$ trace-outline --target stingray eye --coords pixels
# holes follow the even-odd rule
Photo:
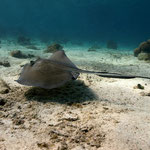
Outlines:
[[[30,66],[32,66],[36,63],[34,61],[30,61]]]

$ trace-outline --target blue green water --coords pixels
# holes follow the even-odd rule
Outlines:
[[[135,47],[141,42],[150,38],[150,18],[149,20],[150,13],[149,8],[150,4],[150,0],[0,0],[0,36],[1,38],[10,36],[17,37],[21,35],[27,36],[31,38],[38,38],[44,41],[49,40],[54,40],[66,42],[71,41],[82,42],[80,41],[92,42],[97,42],[104,43],[109,40],[113,40],[118,42],[126,47],[131,46]]]

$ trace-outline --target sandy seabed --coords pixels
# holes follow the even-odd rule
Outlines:
[[[0,66],[0,76],[10,87],[9,92],[5,94],[0,94],[0,150],[39,150],[43,149],[56,150],[150,150],[150,80],[138,78],[132,79],[119,79],[105,78],[94,75],[85,74],[81,74],[78,80],[69,83],[62,87],[56,89],[48,90],[32,87],[22,86],[15,82],[18,77],[21,70],[21,65],[28,63],[31,59],[20,59],[11,57],[9,54],[11,50],[18,49],[25,53],[29,53],[46,58],[52,54],[47,54],[43,53],[44,45],[37,45],[42,50],[33,50],[8,42],[2,41],[0,52],[0,61],[6,60],[10,62],[11,67]],[[86,48],[65,46],[65,50],[67,55],[79,68],[84,69],[99,71],[119,72],[124,74],[128,74],[146,76],[150,76],[150,64],[136,59],[133,55],[132,51],[118,50],[113,51],[104,48],[96,51],[97,52],[88,52]],[[140,89],[136,88],[138,84],[142,85],[145,89]]]

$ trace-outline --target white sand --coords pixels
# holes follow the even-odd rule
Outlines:
[[[42,50],[28,50],[24,47],[15,44],[2,41],[0,52],[0,60],[8,60],[12,67],[6,67],[0,66],[0,72],[1,78],[5,80],[12,90],[7,94],[0,94],[0,99],[3,98],[7,100],[7,102],[4,106],[0,106],[0,149],[15,150],[35,149],[36,150],[40,149],[61,150],[65,149],[82,150],[131,150],[150,150],[150,96],[141,96],[145,93],[150,93],[150,80],[137,78],[135,79],[120,79],[104,78],[93,75],[81,74],[78,80],[84,81],[82,82],[74,82],[64,88],[56,89],[42,93],[35,88],[26,87],[18,84],[13,80],[16,80],[21,70],[20,66],[30,61],[31,60],[13,58],[9,55],[9,51],[16,49],[21,50],[26,53],[31,53],[41,57],[47,58],[49,54],[44,54],[43,51],[45,47],[44,45],[38,45]],[[87,52],[86,48],[77,47],[73,48],[69,47],[65,47],[67,56],[78,66],[83,69],[102,71],[106,70],[112,72],[118,72],[135,75],[150,76],[150,64],[139,60],[133,56],[132,51],[112,51],[105,49],[101,49],[96,52]],[[139,84],[144,86],[144,90],[133,88]],[[69,103],[65,101],[72,101]]]

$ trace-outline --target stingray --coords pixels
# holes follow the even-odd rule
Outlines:
[[[48,59],[42,59],[40,58],[35,61],[30,61],[30,63],[26,64],[23,68],[20,74],[20,76],[18,80],[15,80],[19,83],[23,85],[38,87],[44,88],[46,89],[50,89],[59,87],[63,85],[67,82],[72,80],[76,80],[78,77],[80,73],[96,74],[97,75],[102,77],[117,78],[127,79],[134,78],[145,78],[150,79],[149,77],[136,76],[124,75],[118,73],[100,72],[99,72],[84,70],[77,68],[77,66],[68,58],[63,50],[60,50],[56,52]]]

